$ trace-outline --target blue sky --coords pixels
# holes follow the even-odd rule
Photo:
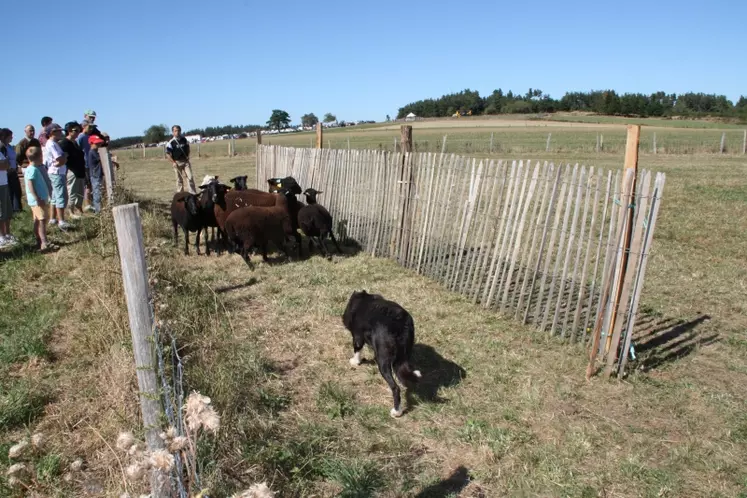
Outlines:
[[[10,46],[5,55],[4,102],[0,125],[12,128],[18,141],[27,122],[38,127],[41,116],[50,115],[59,123],[81,119],[85,108],[96,109],[100,128],[114,137],[139,134],[153,123],[180,124],[186,129],[212,125],[265,123],[274,108],[288,110],[294,123],[306,112],[337,114],[338,119],[383,119],[408,102],[469,88],[486,95],[498,87],[523,93],[532,86],[559,98],[566,91],[612,88],[620,92],[691,91],[724,94],[733,101],[747,91],[747,66],[745,62],[747,3],[739,0],[602,2],[581,0],[520,2],[419,0],[401,1],[381,0],[364,2],[292,0],[258,3],[247,0],[98,2],[94,4],[43,4],[4,0],[3,38]]]

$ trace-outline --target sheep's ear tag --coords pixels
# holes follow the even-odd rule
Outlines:
[[[278,182],[280,183],[277,183],[277,187],[280,188],[282,188],[282,183]]]
[[[306,235],[304,231],[302,230],[304,229],[298,228],[297,231],[299,234],[305,237]]]

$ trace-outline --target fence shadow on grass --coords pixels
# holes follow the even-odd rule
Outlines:
[[[646,323],[648,329],[638,333],[634,343],[636,354],[640,355],[639,368],[645,371],[657,368],[671,363],[690,355],[699,347],[708,345],[721,341],[718,332],[704,335],[697,329],[703,324],[711,319],[710,315],[702,314],[691,320],[662,319],[657,322],[653,320]]]
[[[444,498],[457,495],[469,484],[470,479],[469,470],[463,466],[458,466],[449,477],[420,491],[414,498]]]
[[[452,387],[460,383],[466,376],[466,370],[459,365],[443,357],[431,346],[424,344],[415,344],[413,348],[412,361],[414,367],[422,372],[422,377],[418,383],[408,388],[406,396],[409,407],[417,406],[420,402],[431,403],[445,403],[449,400],[439,396],[439,390],[443,388]],[[417,398],[413,397],[413,392]]]

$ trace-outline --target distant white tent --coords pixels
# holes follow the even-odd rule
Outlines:
[[[413,113],[411,112],[406,116],[405,120],[408,121],[413,121],[415,120],[417,116]]]

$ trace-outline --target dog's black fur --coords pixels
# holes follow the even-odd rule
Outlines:
[[[415,382],[421,377],[420,371],[412,369],[410,358],[414,343],[414,324],[411,314],[400,305],[377,294],[370,294],[365,291],[354,291],[350,297],[342,318],[344,326],[352,333],[354,357],[349,360],[352,366],[360,365],[360,352],[366,343],[373,349],[377,365],[381,374],[389,385],[392,391],[394,406],[390,413],[395,417],[402,415],[400,389],[392,376],[392,370],[402,383]]]

